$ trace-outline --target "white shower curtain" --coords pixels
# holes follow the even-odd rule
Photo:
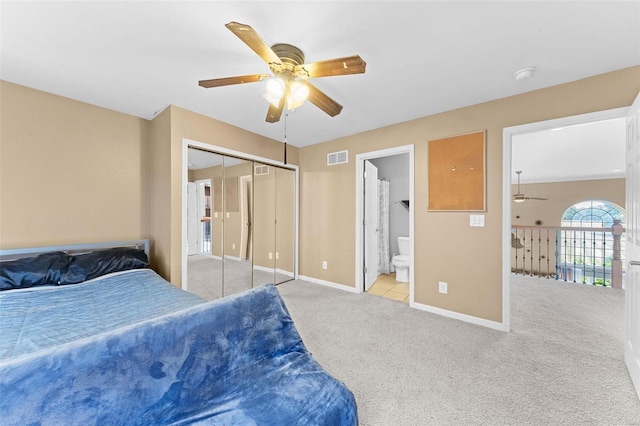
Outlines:
[[[378,257],[379,261],[378,270],[379,274],[389,274],[391,271],[389,237],[389,209],[390,205],[389,196],[389,180],[379,179],[378,184],[379,201],[378,204],[379,218]]]

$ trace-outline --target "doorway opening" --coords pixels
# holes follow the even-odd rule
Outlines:
[[[414,145],[409,145],[356,155],[356,291],[370,293],[400,301],[413,305],[414,297],[414,270],[413,247],[414,209],[413,197],[414,189]]]
[[[566,208],[581,200],[572,200],[566,197],[580,191],[574,188],[579,187],[593,188],[598,180],[624,178],[624,171],[611,166],[608,175],[595,176],[592,170],[585,170],[583,165],[590,160],[588,156],[572,161],[591,150],[584,145],[571,148],[569,152],[562,153],[557,150],[560,144],[552,139],[584,127],[608,122],[624,120],[628,107],[568,117],[506,128],[503,131],[503,233],[502,265],[503,297],[502,322],[504,331],[511,331],[511,285],[513,226],[529,228],[554,227],[554,218],[559,221]],[[609,135],[607,144],[593,145],[599,148],[604,145],[607,153],[590,152],[602,164],[604,159],[611,160],[613,156]],[[520,190],[515,189],[517,171],[523,171],[523,184]],[[533,198],[522,201],[514,199],[515,192],[521,192]],[[560,175],[554,176],[548,175],[551,171]],[[622,150],[622,161],[624,165],[624,150]],[[565,189],[569,185],[573,185],[571,190]],[[535,161],[540,161],[539,165],[535,165]],[[557,161],[562,161],[560,168]],[[574,184],[581,181],[583,185]],[[535,139],[542,136],[546,139]],[[558,222],[555,226],[562,226]],[[594,133],[593,128],[589,132]]]

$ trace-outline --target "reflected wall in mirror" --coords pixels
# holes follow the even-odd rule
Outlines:
[[[254,173],[253,177],[254,185],[254,211],[253,244],[253,285],[255,287],[275,282],[275,171],[276,167],[254,162]]]
[[[188,249],[187,264],[187,290],[209,300],[217,299],[223,296],[223,284],[222,249],[223,245],[222,198],[216,199],[216,192],[222,190],[223,165],[224,159],[222,155],[196,149],[188,148],[187,219],[187,245]]]
[[[294,279],[295,243],[295,171],[288,169],[279,168],[275,167],[275,174],[275,272],[274,283],[280,283]]]
[[[252,180],[252,161],[226,156],[224,162],[223,199],[224,211],[224,257],[223,261],[224,297],[233,294],[252,288],[252,266],[251,257],[247,255],[247,249],[249,233],[249,210],[251,206],[245,193]]]

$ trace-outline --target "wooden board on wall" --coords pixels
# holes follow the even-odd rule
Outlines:
[[[486,166],[485,145],[485,131],[476,132],[429,141],[428,146],[428,209],[435,211],[484,211],[486,207],[485,195],[486,185],[485,170]]]

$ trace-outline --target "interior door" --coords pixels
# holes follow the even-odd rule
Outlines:
[[[188,255],[194,255],[198,253],[198,207],[197,188],[197,184],[193,182],[188,182],[187,189],[187,251]]]
[[[363,251],[365,254],[364,263],[365,267],[364,274],[365,291],[369,290],[377,278],[378,274],[378,177],[378,169],[370,162],[365,160],[365,168],[364,185],[365,189],[364,216],[364,225],[365,247]]]
[[[632,106],[627,116],[627,145],[626,206],[627,219],[626,226],[626,256],[627,260],[626,277],[625,324],[625,360],[637,393],[640,398],[640,93]]]

